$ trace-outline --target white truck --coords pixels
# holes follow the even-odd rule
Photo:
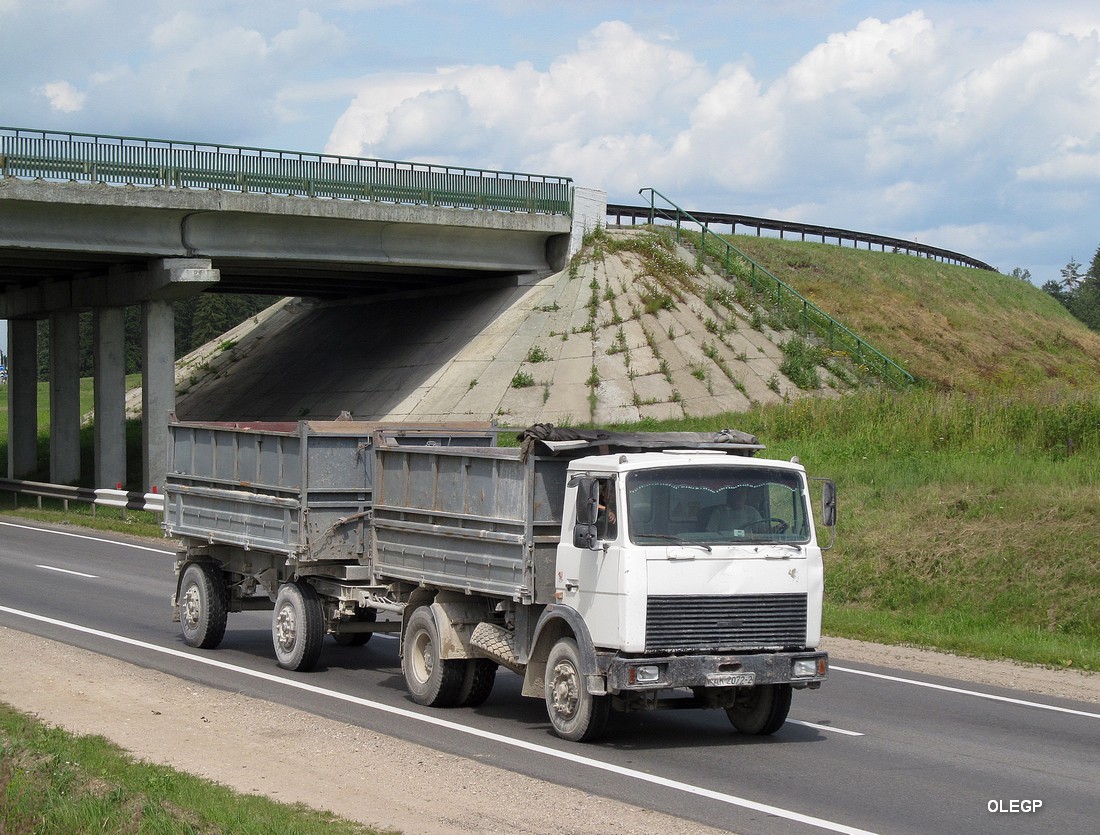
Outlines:
[[[786,720],[793,689],[817,689],[828,674],[828,657],[819,644],[823,584],[822,549],[811,511],[810,481],[799,462],[753,458],[763,446],[746,433],[622,433],[564,430],[542,425],[520,432],[520,447],[496,446],[497,431],[485,425],[401,426],[348,421],[248,424],[173,423],[170,431],[165,531],[180,540],[173,611],[188,645],[214,649],[224,636],[228,612],[272,608],[272,637],[279,666],[304,671],[316,665],[326,634],[345,644],[364,644],[375,631],[399,632],[402,671],[412,700],[430,706],[478,705],[488,698],[500,665],[522,676],[522,695],[544,699],[553,731],[566,740],[591,741],[602,733],[610,712],[689,707],[724,709],[735,729],[748,734],[773,734]],[[821,480],[822,523],[833,528],[837,497],[832,481]]]

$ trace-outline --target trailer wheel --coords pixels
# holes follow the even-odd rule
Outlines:
[[[185,641],[189,646],[206,649],[212,649],[218,646],[222,640],[226,629],[228,606],[228,591],[220,569],[208,563],[191,563],[185,568],[181,580],[179,598],[181,630]]]
[[[366,644],[372,638],[373,632],[354,632],[343,634],[334,634],[333,638],[337,644],[344,646],[360,647]],[[375,622],[377,618],[377,609],[357,608],[353,622]]]
[[[785,723],[790,707],[792,695],[792,688],[789,684],[755,685],[744,698],[737,701],[734,706],[725,709],[730,721],[739,732],[754,735],[769,735],[775,733]]]
[[[272,635],[275,652],[279,666],[292,671],[309,671],[315,667],[320,655],[324,634],[324,621],[321,601],[314,588],[305,582],[289,582],[281,585],[276,598],[272,621]]]
[[[457,697],[457,705],[475,707],[485,703],[493,688],[498,667],[497,663],[487,659],[478,658],[466,661],[464,667],[464,678]]]
[[[553,729],[558,736],[569,741],[587,742],[595,740],[604,730],[610,710],[610,696],[594,696],[588,692],[585,682],[577,644],[573,638],[561,638],[552,647],[547,659],[545,685],[545,699],[548,713]]]
[[[440,639],[434,619],[429,606],[421,606],[414,611],[407,624],[402,644],[402,667],[407,688],[413,700],[420,705],[439,707],[448,707],[457,704],[464,680],[465,662],[461,660],[448,660],[439,658]]]

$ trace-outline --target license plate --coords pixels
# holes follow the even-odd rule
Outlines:
[[[755,673],[751,672],[747,673],[715,674],[707,674],[706,681],[708,686],[724,687],[737,686],[753,686],[755,683]]]

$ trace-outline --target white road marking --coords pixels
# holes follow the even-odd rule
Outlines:
[[[861,732],[858,732],[827,725],[792,719],[788,718],[786,721],[787,724],[796,724],[820,730],[827,731],[844,735],[857,737],[865,735]]]
[[[0,526],[70,537],[135,549],[173,556],[176,552],[112,539],[89,536],[85,534],[11,523],[7,522],[0,522]]]
[[[790,810],[616,765],[567,751],[563,751],[471,727],[435,716],[422,714],[268,673],[248,669],[207,657],[153,644],[119,635],[0,605],[1,612],[205,665],[405,718],[512,747],[663,787],[830,831],[858,835],[871,835],[868,831]]]
[[[1100,719],[1100,713],[1095,713],[986,693],[895,676],[843,667],[830,664],[829,669],[874,678],[964,695],[1029,707],[1081,716],[1089,718]]]
[[[42,569],[92,579],[97,579],[99,575],[95,575],[48,565],[42,564],[36,564],[36,567]]]

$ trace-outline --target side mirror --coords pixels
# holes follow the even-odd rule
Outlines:
[[[596,526],[595,524],[585,525],[579,523],[575,525],[573,535],[573,547],[586,550],[596,550],[598,547],[598,540]]]
[[[596,549],[598,542],[596,524],[599,500],[598,482],[594,478],[586,477],[577,477],[576,482],[578,489],[576,503],[576,519],[573,535],[573,545],[578,548],[585,549]]]
[[[595,524],[598,516],[599,494],[598,483],[595,478],[587,477],[581,477],[576,480],[578,489],[577,495],[576,522],[580,524]]]
[[[835,482],[827,480],[823,483],[822,496],[822,522],[824,526],[832,528],[836,525],[837,509],[837,495]]]

